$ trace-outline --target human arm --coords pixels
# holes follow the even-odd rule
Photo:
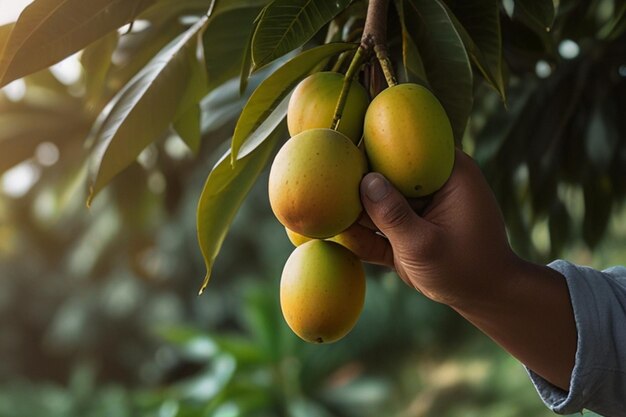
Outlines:
[[[555,412],[565,414],[578,412],[585,408],[612,417],[626,417],[626,268],[620,267],[599,271],[562,261],[554,262],[547,267],[524,261],[514,254],[508,243],[501,213],[490,189],[476,164],[466,155],[457,150],[455,166],[450,179],[433,197],[421,215],[417,215],[406,200],[377,174],[370,174],[362,181],[361,192],[366,214],[353,228],[359,231],[360,243],[355,249],[363,260],[393,267],[407,284],[434,300],[449,305],[519,359],[527,368],[534,384],[545,403]],[[373,186],[372,182],[378,182],[382,189]]]
[[[367,245],[362,245],[360,256],[365,260],[393,267],[404,281],[431,299],[448,305],[484,332],[531,369],[555,385],[567,390],[576,352],[576,329],[566,283],[562,276],[552,269],[527,262],[516,256],[509,246],[501,213],[490,189],[476,164],[466,155],[458,150],[453,174],[442,189],[436,193],[420,217],[414,212],[407,201],[379,174],[370,174],[364,178],[361,188],[363,205],[372,222],[387,238],[373,235]]]

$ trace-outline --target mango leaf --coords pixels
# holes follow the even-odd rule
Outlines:
[[[207,13],[207,7],[211,4],[211,0],[157,0],[154,4],[138,16],[138,19],[154,22],[162,21],[163,19],[168,20],[174,17],[189,15],[195,15],[200,16]],[[269,0],[217,0],[210,16],[215,17],[219,14],[239,9],[256,7],[257,8],[262,8],[271,1]]]
[[[141,151],[164,132],[175,117],[180,103],[186,92],[189,80],[193,73],[193,68],[189,65],[190,59],[189,54],[196,55],[197,39],[206,25],[209,17],[205,17],[173,41],[165,48],[139,73],[123,88],[107,107],[96,123],[93,135],[97,143],[90,161],[90,170],[92,181],[88,205],[93,198],[111,179],[135,160]]]
[[[229,10],[216,15],[209,24],[203,36],[206,66],[209,77],[209,88],[213,88],[236,76],[240,73],[244,61],[246,45],[252,35],[253,21],[260,11],[260,7],[247,7]]]
[[[109,83],[114,91],[118,91],[147,66],[149,62],[173,40],[186,31],[189,27],[181,24],[176,17],[176,19],[163,22],[151,22],[149,26],[140,32],[128,34],[120,37],[115,53],[116,57],[116,65],[110,68]]]
[[[190,75],[185,92],[180,101],[176,115],[174,119],[174,128],[181,138],[195,154],[200,148],[201,135],[200,126],[201,114],[198,102],[208,93],[208,82],[206,70],[203,59],[195,53],[187,53],[188,63],[191,69]],[[200,45],[198,41],[198,50],[201,50]]]
[[[0,26],[0,57],[4,56],[3,55],[3,52],[8,41],[12,30],[13,30],[15,24],[14,23],[11,23]]]
[[[555,16],[555,9],[553,0],[515,0],[514,16],[518,17],[530,27],[540,31],[547,32],[551,29]]]
[[[312,71],[321,60],[339,53],[356,48],[356,44],[340,43],[330,43],[303,52],[285,63],[259,85],[253,93],[243,109],[236,126],[232,140],[232,157],[234,162],[238,157],[239,151],[248,138],[276,108],[285,97],[290,93],[297,83]]]
[[[200,104],[202,116],[201,123],[202,136],[206,136],[218,131],[223,128],[232,133],[236,123],[237,119],[250,96],[252,91],[246,91],[242,96],[240,93],[240,79],[234,78],[209,92],[202,100]],[[269,66],[253,75],[249,80],[250,90],[254,90],[260,83],[280,65],[277,63]],[[216,138],[220,138],[224,135],[217,135]],[[232,138],[228,136],[228,141]]]
[[[471,2],[456,0],[445,0],[451,10],[449,14],[473,62],[483,75],[487,82],[499,93],[503,100],[506,100],[503,71],[502,54],[502,40],[499,13],[499,0],[488,0]]]
[[[204,186],[199,202],[197,212],[197,235],[202,254],[206,263],[207,272],[200,290],[200,294],[204,291],[209,281],[213,265],[232,222],[239,208],[261,172],[267,164],[279,140],[284,133],[284,128],[278,128],[253,152],[233,165],[231,165],[230,151],[223,156],[210,173]]]
[[[252,53],[253,71],[301,46],[310,39],[325,25],[349,5],[350,0],[321,1],[309,0],[276,0],[266,7],[253,36],[252,47]]]
[[[244,50],[240,75],[240,95],[244,94],[248,85],[248,80],[252,73],[252,46],[253,36],[258,26],[259,21],[261,20],[265,11],[265,7],[253,22],[253,26],[251,29],[249,38]]]
[[[416,45],[410,35],[405,21],[404,4],[404,0],[395,0],[396,12],[397,10],[401,25],[402,47],[402,57],[405,73],[405,79],[410,80],[416,77],[420,81],[427,85],[428,84],[426,74],[422,60]]]
[[[85,96],[89,104],[92,106],[100,100],[103,92],[106,91],[106,82],[107,76],[111,67],[111,61],[112,55],[118,45],[119,37],[118,31],[113,31],[87,47],[83,52],[81,56],[81,63],[84,69],[85,75]]]
[[[180,16],[200,16],[207,13],[207,9],[212,1],[202,0],[187,0],[183,1],[177,0],[155,0],[153,4],[137,16],[137,20],[145,20],[154,25],[161,25],[164,23]],[[235,2],[230,2],[218,1],[216,6],[226,3],[230,4]],[[215,14],[217,7],[214,7],[213,14]]]
[[[445,109],[450,120],[457,144],[460,144],[472,108],[473,98],[473,84],[472,73],[469,59],[461,38],[453,23],[446,7],[438,0],[408,0],[409,7],[405,11],[409,17],[406,21],[411,31],[423,60],[429,84]]]
[[[256,149],[279,125],[286,118],[290,96],[291,95],[286,95],[283,99],[276,107],[272,113],[262,122],[260,126],[251,133],[238,151],[237,160],[239,160],[245,157]]]
[[[47,67],[75,53],[106,34],[133,20],[140,12],[151,4],[154,0],[92,0],[87,2],[83,0],[37,0],[25,8],[17,21],[6,46],[0,64],[0,87],[14,80]]]
[[[201,139],[200,123],[201,119],[200,107],[196,104],[187,109],[174,124],[173,127],[176,132],[194,154],[197,154],[200,147]]]
[[[201,123],[201,130],[204,136],[223,128],[228,124],[235,121],[237,117],[240,113],[247,100],[246,96],[241,97],[239,94],[239,82],[236,80],[230,80],[221,86],[213,90],[202,100],[200,104],[202,116]],[[232,127],[227,130],[232,133]]]

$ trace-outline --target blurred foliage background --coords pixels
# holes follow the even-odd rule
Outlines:
[[[205,268],[196,237],[196,208],[207,174],[227,147],[240,111],[252,91],[275,67],[255,72],[241,97],[238,69],[217,67],[210,91],[200,102],[202,142],[195,154],[173,129],[149,146],[99,194],[89,210],[84,207],[88,194],[85,138],[106,102],[175,35],[186,29],[207,1],[159,1],[145,11],[131,28],[127,26],[96,42],[89,50],[5,86],[0,98],[0,417],[185,416],[288,416],[292,417],[413,416],[551,416],[538,398],[521,365],[446,307],[411,292],[388,270],[369,266],[366,307],[356,329],[343,340],[328,346],[309,346],[291,333],[281,317],[278,299],[278,277],[292,246],[268,207],[266,173],[262,173],[238,213],[213,268],[211,283],[203,297],[196,296]],[[472,114],[462,142],[465,149],[477,159],[500,201],[514,246],[521,255],[541,263],[559,257],[600,268],[622,263],[626,257],[626,211],[622,202],[626,191],[626,43],[623,2],[560,0],[550,33],[533,16],[532,7],[544,2],[520,1],[496,2],[501,28],[507,103],[483,79],[474,78]],[[240,42],[224,39],[225,29],[233,25],[249,28],[263,1],[249,15],[226,13],[209,26],[212,45],[245,45],[250,33],[239,34]],[[338,37],[349,41],[351,30],[362,24],[363,2],[355,2],[338,20],[325,25],[306,45],[318,45],[337,21],[344,25]],[[469,28],[472,24],[466,2],[445,2]],[[391,48],[400,48],[400,25],[390,25]],[[244,51],[236,48],[236,64]],[[391,20],[399,3],[393,2]]]

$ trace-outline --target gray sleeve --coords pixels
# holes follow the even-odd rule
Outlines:
[[[601,272],[587,267],[578,266],[564,261],[558,260],[548,266],[561,273],[566,279],[573,308],[578,335],[574,369],[571,377],[569,393],[559,389],[532,371],[527,369],[529,375],[543,401],[553,411],[560,414],[572,414],[587,409],[606,416],[615,417],[626,417],[626,267],[615,267]]]

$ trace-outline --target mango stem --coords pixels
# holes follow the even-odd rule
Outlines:
[[[364,48],[360,45],[357,49],[348,69],[345,75],[342,87],[335,110],[330,129],[337,130],[340,122],[351,85],[354,77],[357,73],[366,55]]]
[[[368,6],[365,24],[363,34],[361,40],[361,44],[368,54],[373,50],[384,74],[388,86],[393,86],[397,84],[396,78],[387,51],[387,17],[389,5],[389,0],[370,0]]]
[[[393,70],[391,62],[388,56],[385,48],[381,48],[380,45],[375,45],[374,50],[377,58],[380,64],[387,83],[390,88],[398,84]]]

